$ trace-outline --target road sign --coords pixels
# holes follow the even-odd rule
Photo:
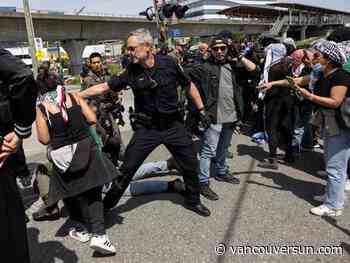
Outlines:
[[[43,49],[39,49],[38,51],[37,49],[35,56],[36,54],[36,59],[37,57],[38,61],[42,61],[45,57],[45,55],[46,55],[44,50]]]
[[[171,29],[170,31],[170,35],[173,37],[180,37],[182,34],[180,29]]]
[[[44,48],[43,46],[43,42],[41,38],[34,38],[35,48],[36,50],[40,50]]]

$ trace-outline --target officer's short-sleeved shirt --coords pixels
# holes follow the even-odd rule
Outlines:
[[[190,79],[184,72],[182,69],[171,57],[156,55],[155,58],[155,63],[153,67],[149,69],[144,68],[138,64],[129,64],[125,71],[118,76],[112,76],[107,85],[114,91],[119,91],[126,88],[129,85],[133,91],[135,108],[136,112],[142,112],[149,115],[164,114],[172,114],[178,112],[179,107],[178,100],[177,86],[179,85],[184,88],[190,88]]]

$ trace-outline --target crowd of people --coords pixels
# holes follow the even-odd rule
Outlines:
[[[233,185],[240,184],[240,179],[229,170],[230,148],[234,136],[240,134],[242,127],[249,124],[253,142],[268,144],[269,157],[257,165],[265,169],[279,169],[278,147],[285,153],[282,159],[286,164],[295,162],[296,156],[307,150],[313,150],[323,140],[325,174],[328,180],[324,195],[314,197],[321,204],[309,210],[314,215],[340,216],[344,207],[345,191],[350,189],[347,172],[350,150],[350,30],[341,28],[324,39],[315,40],[308,48],[298,48],[292,38],[282,39],[269,34],[262,34],[256,42],[237,42],[229,31],[220,32],[207,43],[202,42],[193,47],[177,42],[174,49],[156,49],[150,32],[142,28],[129,33],[123,65],[124,69],[119,75],[110,75],[103,65],[103,57],[98,53],[91,53],[88,66],[84,68],[81,75],[82,87],[80,92],[67,92],[61,79],[45,64],[41,65],[36,81],[24,64],[4,50],[0,50],[1,111],[0,196],[0,244],[6,254],[16,250],[14,262],[29,262],[25,225],[25,214],[15,180],[17,157],[16,150],[21,148],[21,140],[31,135],[31,124],[35,121],[38,141],[47,147],[47,154],[50,167],[40,164],[35,171],[36,188],[44,205],[32,215],[34,220],[45,220],[59,217],[58,201],[62,200],[74,224],[68,233],[70,237],[83,243],[89,242],[92,249],[106,255],[114,254],[116,249],[105,232],[104,216],[117,205],[123,195],[135,195],[165,192],[174,192],[183,196],[185,208],[205,217],[210,216],[210,211],[201,201],[201,196],[213,201],[218,200],[220,195],[210,184],[210,178]],[[131,89],[134,95],[134,108],[129,111],[130,122],[134,133],[128,145],[123,142],[118,125],[123,125],[121,99],[124,89]],[[148,155],[162,143],[172,155],[169,159],[156,162],[144,163]],[[166,174],[175,169],[184,180],[140,180]]]

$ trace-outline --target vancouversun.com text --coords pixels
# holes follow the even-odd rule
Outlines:
[[[248,255],[311,255],[309,256],[316,255],[343,255],[343,248],[340,246],[318,246],[320,247],[301,245],[279,245],[281,246],[274,245],[270,245],[252,246],[248,245],[242,246],[231,246],[221,243],[220,243],[215,246],[215,254],[218,256],[222,256],[228,254],[241,256]]]

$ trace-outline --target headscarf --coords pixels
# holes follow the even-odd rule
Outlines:
[[[303,64],[303,61],[306,55],[303,49],[298,49],[294,51],[290,56],[292,59],[292,69],[293,71],[297,69],[299,66]]]
[[[280,61],[286,56],[287,52],[285,45],[281,43],[273,43],[275,44],[271,44],[265,48],[265,62],[262,80],[264,82],[262,83],[267,83],[268,79],[269,71],[271,67],[272,66]]]
[[[338,47],[337,43],[336,43],[332,41],[325,41],[318,49],[318,51],[325,55],[332,61],[335,63],[342,65],[346,63],[347,59],[346,60],[346,56],[342,50]]]
[[[290,38],[287,38],[282,41],[284,44],[292,46],[294,50],[296,47],[296,45],[294,39]]]
[[[316,40],[311,43],[311,48],[318,50],[323,47],[321,46],[326,42],[328,41],[326,40],[321,38],[321,39]]]
[[[68,116],[66,104],[66,94],[65,87],[61,85],[58,85],[56,89],[57,90],[50,91],[42,95],[38,98],[38,100],[37,104],[43,103],[44,102],[53,104],[59,108],[61,116],[66,124],[69,121]],[[47,114],[48,120],[51,125],[48,112],[46,112]]]

